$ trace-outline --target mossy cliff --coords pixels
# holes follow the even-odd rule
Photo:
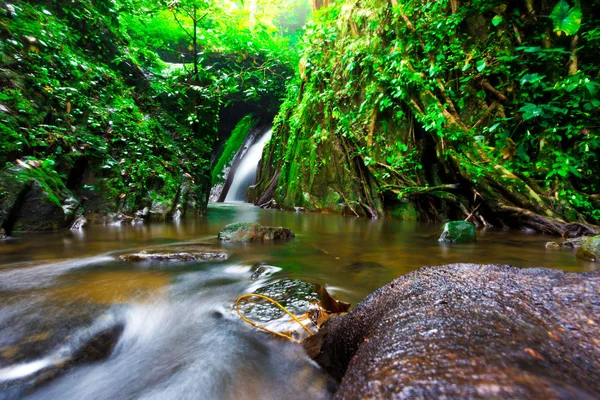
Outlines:
[[[264,204],[273,199],[278,206],[377,217],[394,214],[438,220],[466,218],[478,225],[522,227],[555,234],[576,235],[593,230],[600,218],[598,153],[600,155],[598,77],[600,33],[597,27],[598,1],[579,6],[562,2],[506,2],[487,0],[464,3],[455,0],[435,2],[392,0],[336,1],[317,12],[307,28],[300,71],[276,120],[274,136],[265,153],[260,172],[256,204]]]

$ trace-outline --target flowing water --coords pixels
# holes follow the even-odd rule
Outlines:
[[[262,135],[248,150],[241,159],[236,171],[231,185],[226,197],[225,202],[245,202],[247,198],[247,191],[248,187],[256,183],[257,170],[258,164],[262,156],[263,149],[272,136],[272,129],[270,129]]]
[[[332,382],[305,355],[299,346],[258,331],[242,322],[232,309],[237,296],[286,277],[324,285],[337,298],[355,304],[375,289],[421,266],[457,262],[506,263],[522,267],[542,266],[570,271],[593,270],[594,265],[576,259],[572,250],[548,250],[543,245],[552,238],[539,235],[493,230],[478,230],[479,241],[473,244],[443,245],[437,242],[438,225],[384,220],[377,221],[340,216],[261,210],[246,204],[210,206],[208,217],[184,220],[176,224],[92,227],[84,231],[28,236],[0,242],[0,400],[27,396],[36,399],[238,399],[327,398],[331,396]],[[224,224],[245,221],[293,228],[297,238],[285,243],[223,244],[232,255],[228,261],[201,263],[134,264],[117,260],[119,253],[181,243],[202,242],[219,246],[215,237]],[[68,363],[90,339],[116,326],[123,330],[107,359],[74,364]],[[257,263],[269,264],[271,274],[257,281],[251,281],[252,266]],[[56,375],[49,374],[53,366],[64,366]]]

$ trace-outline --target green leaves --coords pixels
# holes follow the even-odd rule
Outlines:
[[[574,7],[570,8],[568,3],[564,0],[560,0],[553,10],[550,16],[554,24],[554,31],[559,37],[563,32],[566,35],[573,35],[579,30],[582,18],[582,12],[578,3]]]

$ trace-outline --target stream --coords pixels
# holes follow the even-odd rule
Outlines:
[[[520,267],[544,266],[572,272],[594,270],[593,264],[576,259],[573,251],[565,249],[545,249],[545,243],[553,238],[536,234],[488,229],[478,231],[478,243],[444,246],[437,241],[440,225],[258,209],[248,204],[212,204],[207,217],[166,224],[94,226],[82,231],[26,236],[0,242],[0,400],[27,397],[35,399],[235,399],[330,398],[336,384],[308,358],[300,346],[257,331],[240,320],[232,308],[237,297],[273,282],[287,278],[324,285],[331,294],[354,305],[374,290],[396,278],[422,266],[458,262],[511,264]],[[232,255],[227,261],[151,264],[120,262],[118,254],[161,246],[197,242],[223,246]],[[264,225],[289,227],[295,231],[296,239],[283,243],[217,244],[216,236],[221,228],[230,222],[257,222]],[[108,358],[93,362],[69,364],[89,338],[119,325],[123,331]],[[268,265],[270,273],[258,280],[251,280],[253,266],[258,263]],[[43,375],[51,366],[63,366],[58,375]]]

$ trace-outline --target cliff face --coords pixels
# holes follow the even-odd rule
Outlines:
[[[598,77],[597,56],[576,46],[588,49],[599,44],[592,16],[580,26],[567,28],[546,17],[564,4],[502,2],[485,0],[464,4],[456,1],[418,2],[370,0],[366,1],[337,1],[317,12],[306,33],[300,72],[275,123],[274,136],[263,157],[256,204],[264,204],[272,198],[278,206],[375,217],[390,216],[439,220],[467,217],[479,225],[526,227],[555,234],[578,234],[589,229],[577,223],[598,223],[598,186],[592,177],[600,171],[591,161],[592,149],[600,150],[597,128],[592,127],[600,118],[597,86],[585,85]],[[580,159],[572,170],[563,163]],[[577,16],[577,7],[563,9]],[[594,15],[595,4],[583,15]]]

